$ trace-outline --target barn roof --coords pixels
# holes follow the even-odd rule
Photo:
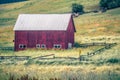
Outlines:
[[[68,25],[71,17],[71,14],[20,14],[18,17],[18,18],[14,27],[14,30],[67,30]]]

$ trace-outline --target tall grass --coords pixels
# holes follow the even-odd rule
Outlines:
[[[36,65],[24,66],[19,65],[15,66],[11,65],[13,66],[5,66],[7,67],[1,66],[2,70],[3,68],[3,72],[1,75],[0,73],[1,77],[4,76],[8,75],[8,76],[4,78],[9,78],[10,73],[11,74],[15,76],[17,79],[17,77],[19,78],[20,76],[27,75],[32,78],[33,77],[38,78],[39,80],[43,79],[41,80],[50,80],[51,78],[54,79],[56,78],[62,80],[74,80],[72,79],[76,80],[74,79],[81,80],[111,80],[109,79],[114,80],[119,80],[120,78],[120,71],[118,71],[119,67],[119,65],[113,67],[112,65],[108,66],[104,65],[105,66],[100,66],[96,68],[95,66],[87,65],[89,66],[83,65],[75,67],[77,66],[40,66]],[[9,69],[9,70],[7,69],[8,67]]]
[[[10,25],[6,27],[0,27],[0,44],[1,46],[0,47],[8,46],[9,47],[13,46],[14,35],[13,28],[14,27],[11,27]]]

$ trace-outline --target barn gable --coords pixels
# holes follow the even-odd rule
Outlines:
[[[71,14],[21,14],[19,15],[14,28],[15,31],[24,30],[65,30],[63,31],[67,30],[68,25],[71,17]]]

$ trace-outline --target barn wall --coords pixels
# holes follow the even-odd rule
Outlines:
[[[66,46],[67,40],[66,35],[67,37],[66,32],[67,31],[15,31],[15,51],[19,50],[23,50],[19,48],[19,44],[23,44],[27,45],[27,48],[35,48],[36,46],[36,44],[45,44],[48,49],[51,48],[49,49],[53,48],[54,43],[55,44],[61,44],[62,45],[62,49],[66,49],[68,47]]]
[[[67,45],[68,45],[68,43],[72,43],[72,46],[74,45],[74,32],[75,32],[75,27],[74,27],[74,24],[72,18],[71,18],[68,26],[68,29],[67,29]],[[67,46],[67,47],[69,47]]]
[[[23,31],[15,31],[15,45],[14,43],[15,47],[15,50],[19,50],[19,46],[19,44],[23,44],[27,45],[28,44],[27,39],[27,32]],[[20,49],[20,50],[24,50],[22,49]]]

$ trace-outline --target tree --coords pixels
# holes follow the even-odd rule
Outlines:
[[[73,5],[72,3],[72,13],[80,14],[84,13],[83,6],[79,4],[74,3]]]
[[[120,0],[100,0],[100,4],[99,2],[101,8],[103,8],[106,9],[104,8],[111,9],[115,8],[120,7]]]

